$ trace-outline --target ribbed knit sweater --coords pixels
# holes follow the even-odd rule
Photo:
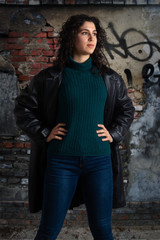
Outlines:
[[[62,82],[59,88],[58,103],[58,110],[57,114],[56,123],[66,123],[65,127],[68,131],[66,136],[60,135],[64,140],[60,140],[54,139],[48,144],[48,153],[55,155],[85,156],[110,155],[110,143],[107,141],[102,141],[102,137],[98,137],[96,130],[100,129],[96,124],[103,124],[104,120],[104,109],[107,96],[107,90],[103,79],[98,72],[97,68],[93,73],[92,66],[92,61],[91,57],[83,63],[75,62],[70,56],[70,61],[67,67],[64,68]]]

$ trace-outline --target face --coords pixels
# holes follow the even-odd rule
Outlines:
[[[95,25],[93,22],[88,22],[86,21],[79,29],[77,34],[75,38],[74,45],[73,55],[83,56],[84,55],[89,57],[94,51],[96,47],[97,41],[97,33]]]

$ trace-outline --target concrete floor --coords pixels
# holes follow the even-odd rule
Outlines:
[[[137,227],[121,227],[113,228],[113,230],[114,240],[128,240],[132,239],[137,240],[139,239],[144,240],[160,240],[160,226],[151,227],[147,226],[142,227],[144,226]],[[24,229],[16,227],[16,228],[12,227],[11,228],[1,229],[0,238],[0,240],[10,240],[8,239],[17,240],[33,240],[37,230],[36,228],[28,228]],[[90,231],[88,227],[72,227],[74,228],[68,227],[63,227],[57,239],[58,240],[93,240]]]

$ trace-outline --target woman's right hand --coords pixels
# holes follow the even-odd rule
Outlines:
[[[65,136],[67,132],[67,131],[63,126],[67,125],[64,123],[58,123],[51,131],[49,135],[46,140],[48,142],[49,142],[54,139],[60,140],[64,139],[58,135],[62,135]]]

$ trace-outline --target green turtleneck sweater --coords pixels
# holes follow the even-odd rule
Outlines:
[[[48,145],[48,153],[52,155],[89,156],[104,155],[110,155],[110,143],[107,141],[101,141],[102,137],[98,137],[96,130],[101,129],[96,124],[103,124],[104,120],[104,109],[107,96],[107,90],[103,78],[98,74],[98,70],[96,68],[96,73],[92,71],[92,59],[90,58],[83,63],[77,63],[70,56],[70,62],[65,68],[63,72],[63,79],[61,84],[59,88],[58,101],[58,110],[57,114],[56,123],[66,123],[65,127],[68,131],[66,136],[61,135],[62,140],[53,139]]]

